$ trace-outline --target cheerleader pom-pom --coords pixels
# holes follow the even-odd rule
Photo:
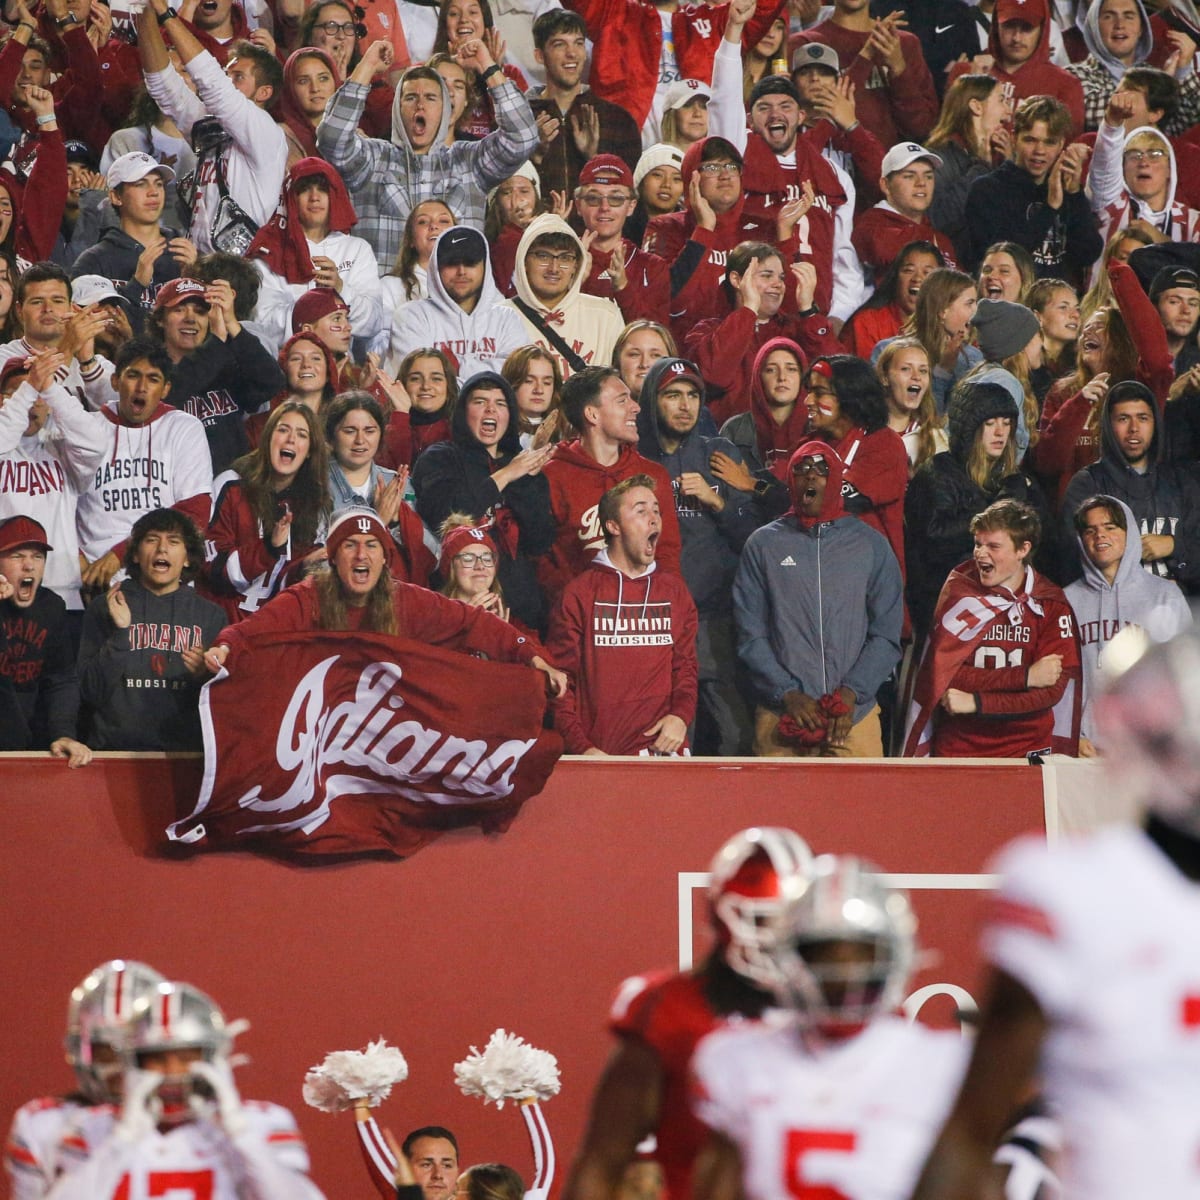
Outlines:
[[[388,1045],[384,1039],[370,1043],[363,1051],[332,1051],[321,1064],[310,1069],[305,1078],[302,1095],[309,1105],[322,1111],[336,1113],[352,1108],[363,1100],[371,1107],[375,1107],[389,1096],[393,1086],[408,1077],[408,1065],[399,1049]]]
[[[482,1054],[473,1045],[467,1058],[455,1065],[455,1080],[464,1095],[481,1097],[485,1103],[494,1103],[502,1109],[506,1101],[544,1101],[559,1093],[561,1085],[557,1059],[550,1053],[527,1044],[521,1037],[499,1029],[494,1032]]]

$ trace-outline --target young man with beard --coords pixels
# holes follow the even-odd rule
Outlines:
[[[1032,255],[1038,278],[1064,278],[1077,287],[1085,280],[1104,249],[1081,180],[1081,165],[1087,149],[1077,144],[1064,148],[1071,127],[1068,109],[1048,96],[1028,98],[1018,108],[1013,121],[1013,158],[975,180],[967,193],[966,218],[972,261],[963,267],[973,269],[984,257],[987,247],[1001,239],[1022,245]]]
[[[264,406],[284,385],[284,376],[277,362],[255,336],[241,324],[236,313],[236,294],[231,284],[221,279],[207,284],[192,278],[179,278],[161,287],[147,325],[147,336],[161,343],[172,365],[173,406],[199,419],[204,427],[214,472],[220,474],[249,448],[244,425],[245,416]]]
[[[505,304],[492,276],[487,242],[477,230],[457,224],[437,237],[427,273],[428,298],[398,306],[392,325],[390,348],[384,368],[394,376],[409,353],[430,347],[450,354],[458,365],[457,376],[461,382],[482,371],[499,371],[510,353],[528,341],[521,318]]]
[[[557,357],[564,379],[584,366],[608,363],[625,323],[615,301],[584,293],[586,250],[579,237],[562,218],[549,213],[536,217],[526,229],[519,243],[514,281],[517,295],[500,305],[505,309],[514,309],[520,314],[524,331],[522,342],[535,344]]]
[[[533,22],[534,55],[545,71],[545,87],[532,87],[526,94],[543,132],[543,139],[533,157],[545,195],[558,190],[570,195],[580,183],[579,174],[586,162],[600,154],[614,157],[632,171],[643,149],[638,127],[626,109],[597,95],[583,82],[588,66],[586,47],[588,28],[576,13],[556,8],[542,14]]]
[[[1023,758],[1032,753],[1078,753],[1081,674],[1078,635],[1071,608],[1061,590],[1029,565],[1041,531],[1037,512],[1019,500],[999,500],[974,517],[970,526],[975,545],[973,558],[952,571],[941,593],[914,687],[905,740],[904,756]]]
[[[1134,514],[1141,537],[1141,560],[1147,571],[1172,580],[1189,592],[1200,587],[1200,484],[1187,466],[1163,461],[1158,407],[1150,390],[1141,382],[1123,381],[1110,387],[1097,417],[1101,439],[1100,460],[1078,471],[1067,486],[1061,507],[1072,534],[1071,516],[1086,497],[1097,494],[1110,495],[1127,503]],[[1080,566],[1071,563],[1070,578],[1078,577]]]
[[[479,141],[444,144],[450,121],[451,103],[447,87],[433,68],[417,67],[407,70],[396,89],[390,141],[359,136],[358,126],[374,77],[392,63],[391,47],[380,40],[371,44],[345,83],[338,89],[316,131],[319,151],[344,177],[359,216],[358,234],[374,247],[382,274],[391,270],[402,245],[406,220],[411,209],[424,200],[441,199],[466,226],[482,229],[487,192],[512,176],[538,146],[537,120],[524,97],[493,60],[485,42],[472,39],[460,46],[455,56],[461,65],[477,71],[493,105],[498,128]]]
[[[751,730],[748,713],[736,683],[736,644],[731,612],[732,585],[742,546],[761,521],[753,490],[739,491],[713,472],[710,462],[716,453],[745,470],[741,452],[726,438],[702,436],[697,428],[706,388],[696,364],[670,356],[657,360],[646,375],[641,394],[639,451],[650,461],[661,463],[671,476],[682,541],[681,565],[683,577],[697,609],[699,623],[696,647],[699,676],[698,722],[691,742],[700,754],[740,755],[749,749]]]
[[[26,362],[19,358],[9,359],[0,370],[0,520],[20,515],[34,519],[47,531],[56,549],[48,554],[45,565],[45,586],[66,603],[75,646],[82,612],[79,548],[76,532],[76,507],[80,492],[86,488],[109,447],[101,416],[89,413],[53,379],[63,361],[60,353],[48,350]]]
[[[1169,458],[1179,463],[1195,463],[1200,457],[1200,347],[1197,336],[1200,325],[1200,273],[1189,267],[1164,267],[1155,274],[1149,288],[1149,298],[1154,305],[1165,330],[1168,350],[1173,359],[1175,378],[1170,387],[1164,418],[1164,430]]]
[[[200,688],[206,678],[202,655],[226,623],[225,611],[187,586],[204,568],[204,543],[192,520],[177,509],[161,508],[144,514],[133,524],[124,558],[127,579],[93,600],[85,617],[79,656],[80,689],[85,708],[90,714],[91,744],[100,749],[130,751],[195,751],[202,748],[198,703]]]
[[[40,523],[27,517],[16,516],[0,522],[0,750],[13,751],[48,749],[53,756],[67,759],[71,767],[85,766],[91,759],[91,749],[75,739],[80,696],[64,602],[42,585],[47,555],[53,550]]]
[[[632,171],[621,159],[611,154],[600,154],[590,159],[582,169],[574,196],[575,208],[583,224],[586,248],[590,256],[591,270],[582,286],[587,294],[616,301],[625,323],[640,319],[659,321],[670,309],[670,277],[668,264],[662,259],[643,250],[623,235],[625,223],[638,204]]]
[[[166,507],[177,508],[199,528],[208,528],[213,472],[203,427],[198,419],[163,402],[171,392],[171,362],[163,348],[147,340],[134,339],[121,348],[109,386],[118,394],[99,414],[105,422],[107,449],[77,507],[77,524],[85,587],[105,589],[123,564],[133,521],[147,512]]]
[[[684,583],[678,576],[657,570],[656,552],[663,525],[653,478],[636,474],[611,488],[600,500],[597,518],[604,532],[605,548],[597,554],[588,571],[568,584],[552,614],[547,644],[550,655],[572,678],[572,685],[555,704],[555,726],[563,737],[567,752],[587,756],[630,755],[675,756],[688,753],[688,729],[695,716],[697,680],[696,650],[697,612]]]
[[[1093,757],[1102,749],[1094,717],[1094,705],[1100,689],[1100,658],[1122,630],[1134,624],[1155,642],[1164,642],[1193,624],[1190,606],[1177,586],[1142,569],[1135,517],[1127,505],[1114,497],[1100,495],[1087,498],[1073,514],[1084,575],[1065,589],[1065,595],[1072,608],[1079,633],[1083,674],[1083,695],[1079,750],[1080,757]]]
[[[943,164],[942,158],[913,141],[892,146],[884,158],[881,169],[880,186],[884,199],[860,215],[854,226],[853,245],[864,268],[872,273],[877,287],[905,246],[915,240],[933,243],[945,257],[945,267],[956,268],[955,251],[952,241],[929,222],[928,215],[935,195],[935,169]]]
[[[883,757],[883,744],[877,693],[899,661],[903,611],[901,571],[887,539],[842,508],[842,484],[845,466],[832,447],[821,441],[808,441],[795,450],[788,465],[792,510],[751,536],[743,551],[733,590],[739,656],[750,673],[756,696],[754,754],[773,757]]]
[[[249,648],[261,634],[319,629],[358,630],[389,634],[468,653],[477,651],[490,660],[523,663],[544,673],[550,696],[560,696],[567,686],[566,675],[547,662],[537,641],[483,608],[451,600],[425,588],[391,579],[386,570],[386,549],[392,537],[373,509],[349,508],[338,515],[331,524],[325,543],[331,570],[287,588],[246,620],[225,628],[203,659],[211,672],[219,671],[232,651]]]
[[[120,224],[102,229],[98,242],[80,255],[71,268],[72,279],[94,274],[108,278],[136,315],[136,331],[140,331],[143,313],[151,309],[158,290],[196,260],[197,252],[193,243],[177,231],[161,226],[168,186],[175,180],[175,172],[146,153],[138,151],[122,155],[113,162],[106,175],[109,198]]]
[[[667,572],[680,573],[680,531],[675,514],[672,483],[665,469],[637,454],[639,406],[615,369],[607,367],[589,367],[569,378],[562,389],[561,409],[572,427],[580,431],[578,439],[560,443],[543,472],[550,486],[551,506],[558,532],[550,551],[537,560],[538,579],[549,604],[553,604],[571,580],[584,572],[605,543],[598,510],[601,497],[617,483],[636,474],[653,478],[663,527],[656,548],[656,559]]]

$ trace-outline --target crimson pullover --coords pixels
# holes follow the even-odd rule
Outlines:
[[[397,636],[453,650],[478,652],[495,661],[529,663],[544,652],[539,642],[484,609],[453,600],[419,586],[393,580],[393,607],[397,622]],[[315,581],[310,577],[285,590],[246,620],[223,629],[216,639],[218,644],[228,645],[235,655],[251,647],[258,636],[274,633],[310,631],[317,628],[318,604]],[[360,628],[367,609],[349,606],[345,610],[350,631]]]
[[[852,243],[864,267],[873,270],[875,286],[878,286],[904,247],[911,242],[921,240],[934,243],[943,254],[948,268],[957,269],[956,252],[950,239],[926,221],[915,221],[897,211],[885,200],[858,216],[855,222],[852,237]]]
[[[989,34],[987,52],[993,57],[994,65],[987,73],[1005,85],[1011,85],[1014,104],[1035,95],[1048,95],[1061,101],[1070,111],[1075,134],[1081,134],[1085,128],[1085,109],[1082,85],[1074,75],[1050,61],[1050,18],[1046,0],[1024,0],[1028,7],[1026,19],[1031,26],[1041,24],[1042,36],[1031,58],[1010,73],[1003,68],[998,37],[998,26],[993,21]],[[960,76],[973,70],[971,63],[961,61],[952,68],[947,77],[947,86]],[[865,120],[860,103],[858,116]]]
[[[584,293],[615,301],[626,323],[640,319],[661,320],[663,314],[670,310],[670,268],[666,261],[641,249],[628,239],[622,239],[625,259],[626,287],[617,292],[607,271],[613,253],[600,251],[593,247],[590,251],[591,271],[581,287]]]
[[[551,619],[548,647],[552,659],[572,677],[573,685],[555,704],[555,726],[563,738],[568,753],[579,754],[595,746],[609,754],[645,755],[657,735],[649,736],[644,732],[666,715],[675,715],[690,725],[694,717],[697,696],[696,609],[681,577],[657,570],[654,562],[644,574],[632,579],[614,566],[602,549],[589,570],[569,583]]]
[[[543,472],[550,486],[551,508],[557,528],[556,541],[547,554],[537,560],[537,577],[549,604],[553,604],[571,580],[582,574],[605,545],[598,517],[598,504],[604,493],[622,480],[644,473],[655,479],[655,492],[661,509],[662,527],[656,556],[663,570],[675,575],[680,573],[681,540],[671,480],[664,467],[641,456],[631,444],[622,445],[616,462],[607,467],[588,455],[578,439],[560,444]]]
[[[845,74],[854,86],[857,115],[861,124],[874,133],[883,146],[890,147],[903,140],[922,141],[932,128],[939,116],[939,101],[918,37],[903,30],[898,31],[907,67],[899,76],[893,76],[887,68],[863,57],[862,52],[869,38],[868,32],[847,29],[828,20],[788,40],[789,60],[799,46],[814,42],[832,46],[837,52]]]

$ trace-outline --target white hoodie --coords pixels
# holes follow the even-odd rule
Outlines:
[[[385,370],[394,377],[404,357],[413,350],[428,348],[442,349],[458,363],[457,377],[460,383],[482,371],[500,372],[508,355],[529,341],[521,317],[502,303],[503,298],[493,279],[489,255],[485,256],[482,289],[473,312],[467,313],[445,290],[438,268],[438,254],[450,232],[467,227],[456,226],[442,234],[435,244],[426,276],[428,298],[407,303],[395,311]]]

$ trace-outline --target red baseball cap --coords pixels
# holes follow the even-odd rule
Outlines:
[[[1042,25],[1046,19],[1046,7],[1042,0],[996,0],[993,16],[993,24],[1001,25],[1009,21],[1021,21],[1031,26]]]
[[[622,185],[632,190],[634,186],[633,175],[628,165],[616,155],[606,153],[597,155],[588,161],[581,171],[577,181],[580,186],[591,184],[613,184]]]
[[[335,289],[319,287],[309,290],[295,302],[292,313],[291,326],[293,333],[299,332],[303,326],[314,324],[321,319],[337,311],[349,312],[350,308]]]
[[[211,307],[206,297],[208,285],[198,280],[187,278],[178,278],[165,283],[157,294],[155,301],[155,309],[172,308],[188,301],[196,301],[201,303],[207,308]]]
[[[48,542],[44,527],[34,519],[23,516],[15,516],[0,523],[0,555],[23,547],[32,546],[50,553],[53,548]]]

